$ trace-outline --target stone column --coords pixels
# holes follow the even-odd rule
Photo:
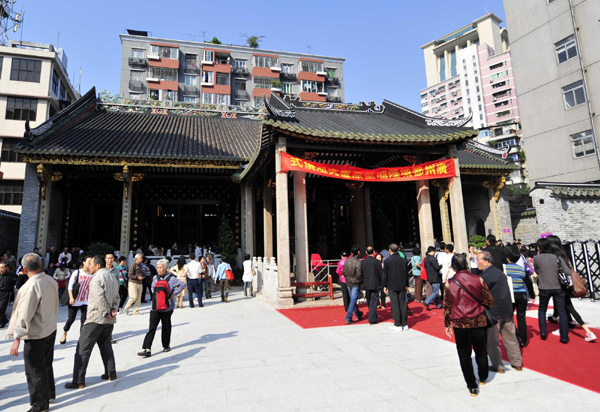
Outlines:
[[[442,232],[442,236],[444,243],[452,243],[452,238],[449,213],[447,201],[449,194],[449,189],[447,184],[442,184],[438,187],[439,199],[439,205],[441,218]]]
[[[254,254],[254,212],[254,192],[252,186],[247,182],[242,184],[242,211],[241,215],[242,219],[242,256],[247,253],[253,256]]]
[[[366,249],[365,211],[364,206],[365,204],[363,188],[361,183],[355,183],[353,197],[351,204],[351,208],[353,228],[353,242],[358,245],[363,256]]]
[[[37,170],[38,178],[40,181],[41,194],[40,199],[39,213],[37,223],[36,247],[43,253],[42,251],[46,251],[47,247],[48,229],[50,217],[50,212],[52,193],[52,187],[53,185],[51,177],[52,171],[52,166],[37,165]]]
[[[366,242],[367,246],[374,246],[372,215],[371,204],[370,187],[366,186],[363,190],[364,196],[365,224],[366,232]]]
[[[263,190],[263,216],[264,250],[264,257],[273,257],[273,219],[272,215],[273,213],[272,190],[269,186],[267,180],[265,179]]]
[[[290,279],[290,243],[289,220],[288,187],[288,177],[287,173],[281,171],[281,161],[280,152],[286,152],[286,138],[280,136],[276,144],[275,156],[276,162],[275,166],[276,178],[276,219],[277,225],[276,229],[277,235],[277,254],[278,276],[278,285],[276,305],[282,307],[293,306],[292,291]]]
[[[417,195],[418,215],[421,249],[425,252],[428,247],[434,245],[434,236],[432,214],[428,181],[424,180],[420,180],[416,182]]]
[[[120,236],[120,243],[119,250],[120,256],[128,256],[130,246],[131,230],[131,212],[133,192],[133,185],[131,179],[126,179],[128,180],[123,182],[122,205],[121,227]]]
[[[449,187],[452,222],[455,253],[468,253],[468,241],[466,221],[464,206],[460,173],[456,147],[452,145],[449,151],[449,155],[453,158],[455,167],[456,175],[455,177],[450,179]]]
[[[36,246],[36,240],[38,216],[40,203],[40,183],[37,178],[36,164],[27,163],[25,169],[25,176],[22,203],[22,208],[20,224],[18,249],[16,256],[20,257],[27,253],[31,253]],[[45,254],[46,251],[40,249],[40,253]]]
[[[309,258],[307,226],[307,209],[306,186],[306,172],[294,171],[294,210],[295,232],[296,272],[296,279],[300,282],[305,282],[309,281]]]

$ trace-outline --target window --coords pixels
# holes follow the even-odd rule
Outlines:
[[[60,82],[59,100],[66,100],[66,88],[63,82]]]
[[[495,74],[493,74],[490,76],[490,80],[494,80],[501,77],[508,75],[508,70],[504,71],[502,71]]]
[[[178,50],[177,48],[167,47],[161,46],[151,45],[151,54],[160,58],[173,59],[178,59]]]
[[[490,70],[495,70],[501,68],[504,64],[505,63],[501,62],[490,66]]]
[[[204,50],[203,53],[203,59],[202,57],[203,62],[207,62],[212,63],[214,60],[214,52],[210,50]]]
[[[20,139],[3,138],[2,141],[1,162],[20,162],[20,155],[14,151],[14,147],[19,143]]]
[[[450,52],[450,76],[453,77],[457,75],[456,64],[456,53],[454,52]]]
[[[58,91],[59,85],[59,76],[56,71],[53,71],[52,82],[52,90],[55,96],[59,96],[58,95],[59,89]]]
[[[13,58],[12,63],[10,80],[33,82],[40,83],[41,61],[39,60],[23,59],[19,58]]]
[[[188,69],[192,70],[197,68],[197,56],[195,55],[187,54],[186,53],[185,58],[186,69]]]
[[[150,78],[167,81],[178,81],[178,73],[177,69],[166,68],[160,67],[150,67]]]
[[[327,68],[327,77],[330,78],[336,78],[336,69],[334,68]]]
[[[273,79],[269,77],[254,77],[254,86],[255,88],[266,89],[270,89],[272,84],[273,83],[271,83]]]
[[[555,44],[556,51],[559,65],[572,58],[577,56],[577,49],[575,37],[576,36],[572,35]]]
[[[229,105],[230,103],[230,95],[222,94],[216,94],[215,97],[215,104],[220,105]]]
[[[186,103],[197,103],[197,98],[194,96],[183,96],[183,102]]]
[[[318,93],[323,92],[323,83],[314,81],[302,80],[301,83],[301,88],[303,92]]]
[[[565,108],[568,109],[576,106],[586,102],[586,98],[584,90],[582,81],[579,81],[572,84],[562,88],[565,105]]]
[[[283,63],[281,66],[283,74],[284,73],[289,73],[289,74],[293,73],[293,64],[291,64]]]
[[[178,100],[177,99],[177,96],[175,91],[171,90],[164,90],[162,91],[163,95],[163,100],[174,101]]]
[[[203,71],[203,75],[202,82],[204,84],[211,85],[213,84],[214,74],[213,72],[207,71]]]
[[[282,89],[283,93],[288,94],[292,94],[294,93],[293,90],[294,83],[287,82],[283,82],[282,85]]]
[[[23,187],[23,181],[1,181],[0,186],[0,204],[5,205],[22,205]]]
[[[7,100],[6,119],[13,120],[27,120],[36,121],[37,107],[38,100],[36,99],[18,98],[8,97]]]
[[[132,58],[136,58],[143,59],[145,58],[145,51],[144,49],[140,49],[132,48],[131,55]]]
[[[149,96],[151,100],[159,100],[160,94],[159,95],[159,90],[149,90]]]
[[[264,107],[264,102],[263,97],[254,97],[253,100],[254,107]]]
[[[0,56],[0,79],[1,77],[3,62],[3,58],[4,57]]]
[[[145,75],[145,71],[133,71],[133,69],[130,73],[130,81],[134,81],[141,82],[144,80]]]
[[[445,56],[440,56],[439,61],[439,67],[440,65],[439,73],[440,81],[444,81],[446,80],[445,67],[446,63],[445,62]]]
[[[247,61],[246,60],[242,60],[236,59],[234,62],[234,68],[242,69],[246,69],[247,65]]]
[[[267,68],[274,67],[278,66],[278,59],[277,57],[265,56],[254,56],[254,65],[258,67],[265,67]]]
[[[185,85],[190,86],[197,86],[197,80],[198,76],[194,75],[185,75],[184,82]]]
[[[212,93],[203,93],[202,96],[202,103],[205,104],[213,104],[214,100],[214,94]]]
[[[580,158],[595,153],[595,148],[593,136],[591,129],[583,132],[575,134],[570,136],[571,138],[573,154],[575,158]]]
[[[502,81],[492,85],[492,88],[495,89],[505,86],[507,84],[506,81]]]
[[[308,72],[323,72],[323,63],[321,62],[305,61],[301,61],[301,71]]]
[[[216,73],[216,84],[218,85],[222,85],[229,86],[230,84],[230,77],[228,73]]]

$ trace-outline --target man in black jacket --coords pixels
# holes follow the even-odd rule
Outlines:
[[[486,239],[487,246],[482,250],[490,253],[492,257],[493,262],[492,263],[493,266],[503,272],[503,264],[508,263],[506,253],[504,247],[496,245],[496,236],[489,234]]]
[[[408,314],[407,299],[408,283],[407,264],[406,259],[402,258],[398,253],[398,244],[391,243],[389,247],[390,256],[384,260],[383,275],[383,280],[384,292],[389,294],[392,311],[392,317],[395,325],[390,327],[391,330],[400,331],[407,331],[409,328],[407,322]]]
[[[9,264],[4,261],[0,261],[0,328],[4,328],[9,321],[6,316],[6,312],[12,291],[13,292],[16,282],[17,278],[14,272],[9,271]]]
[[[379,292],[382,282],[382,266],[380,261],[375,258],[376,254],[377,254],[372,246],[368,246],[366,250],[367,257],[361,261],[361,267],[363,278],[363,287],[366,292],[367,299],[369,310],[369,324],[376,324],[378,316],[377,313],[377,307],[379,299]]]
[[[362,319],[363,313],[358,309],[357,302],[362,281],[362,270],[361,263],[358,259],[359,252],[359,248],[357,245],[353,245],[351,249],[351,255],[345,262],[343,268],[343,272],[350,295],[350,301],[346,317],[346,323],[349,324],[355,323],[352,319],[353,311],[356,315],[359,322]]]
[[[522,371],[522,358],[514,324],[513,305],[506,275],[500,270],[493,266],[493,257],[489,252],[484,251],[478,254],[477,259],[478,268],[481,272],[480,275],[488,287],[493,298],[493,305],[490,309],[491,314],[498,320],[498,323],[487,329],[487,351],[492,364],[489,370],[498,373],[504,373],[505,371],[502,360],[499,336],[500,335],[511,365],[516,371]]]
[[[436,250],[434,246],[429,246],[427,250],[427,254],[424,260],[424,263],[427,274],[427,281],[432,285],[432,292],[423,303],[423,304],[428,311],[430,310],[429,305],[434,301],[435,301],[437,309],[441,309],[442,307],[439,296],[441,280],[442,282],[440,271],[442,268],[435,257]]]

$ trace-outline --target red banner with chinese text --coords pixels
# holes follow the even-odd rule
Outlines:
[[[370,169],[366,169],[345,165],[332,165],[308,161],[298,157],[293,156],[285,152],[281,152],[281,169],[283,172],[294,171],[300,171],[317,175],[341,179],[358,181],[385,182],[391,182],[435,179],[456,177],[454,159],[449,159],[440,160],[406,167],[401,167]]]

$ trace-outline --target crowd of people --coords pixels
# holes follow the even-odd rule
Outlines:
[[[569,342],[569,328],[582,327],[586,333],[585,341],[594,342],[596,337],[573,306],[572,264],[564,250],[560,238],[552,235],[541,239],[534,245],[526,246],[517,241],[513,244],[502,245],[493,235],[488,235],[484,249],[477,251],[474,245],[469,246],[468,253],[454,253],[454,245],[441,243],[427,247],[425,254],[421,257],[421,249],[417,247],[412,250],[412,256],[409,260],[394,242],[386,250],[378,252],[370,245],[363,256],[356,244],[348,252],[342,252],[336,271],[340,279],[346,324],[362,320],[364,315],[357,304],[362,288],[369,309],[368,316],[369,325],[378,323],[377,309],[386,305],[388,295],[393,322],[392,331],[408,331],[409,303],[410,297],[409,286],[412,279],[414,286],[414,300],[430,312],[432,306],[443,310],[445,332],[450,337],[454,336],[462,372],[471,396],[478,396],[480,385],[485,384],[490,371],[501,374],[506,372],[502,359],[500,336],[512,369],[522,372],[523,366],[521,351],[528,345],[529,337],[527,330],[526,312],[537,296],[539,300],[538,319],[540,339],[547,340],[547,322],[559,323],[560,327],[554,333],[564,345]],[[546,312],[551,296],[554,301],[554,313],[548,317]],[[471,359],[473,350],[478,371],[478,381],[475,376]],[[564,285],[559,282],[559,273],[564,273],[570,282]]]

